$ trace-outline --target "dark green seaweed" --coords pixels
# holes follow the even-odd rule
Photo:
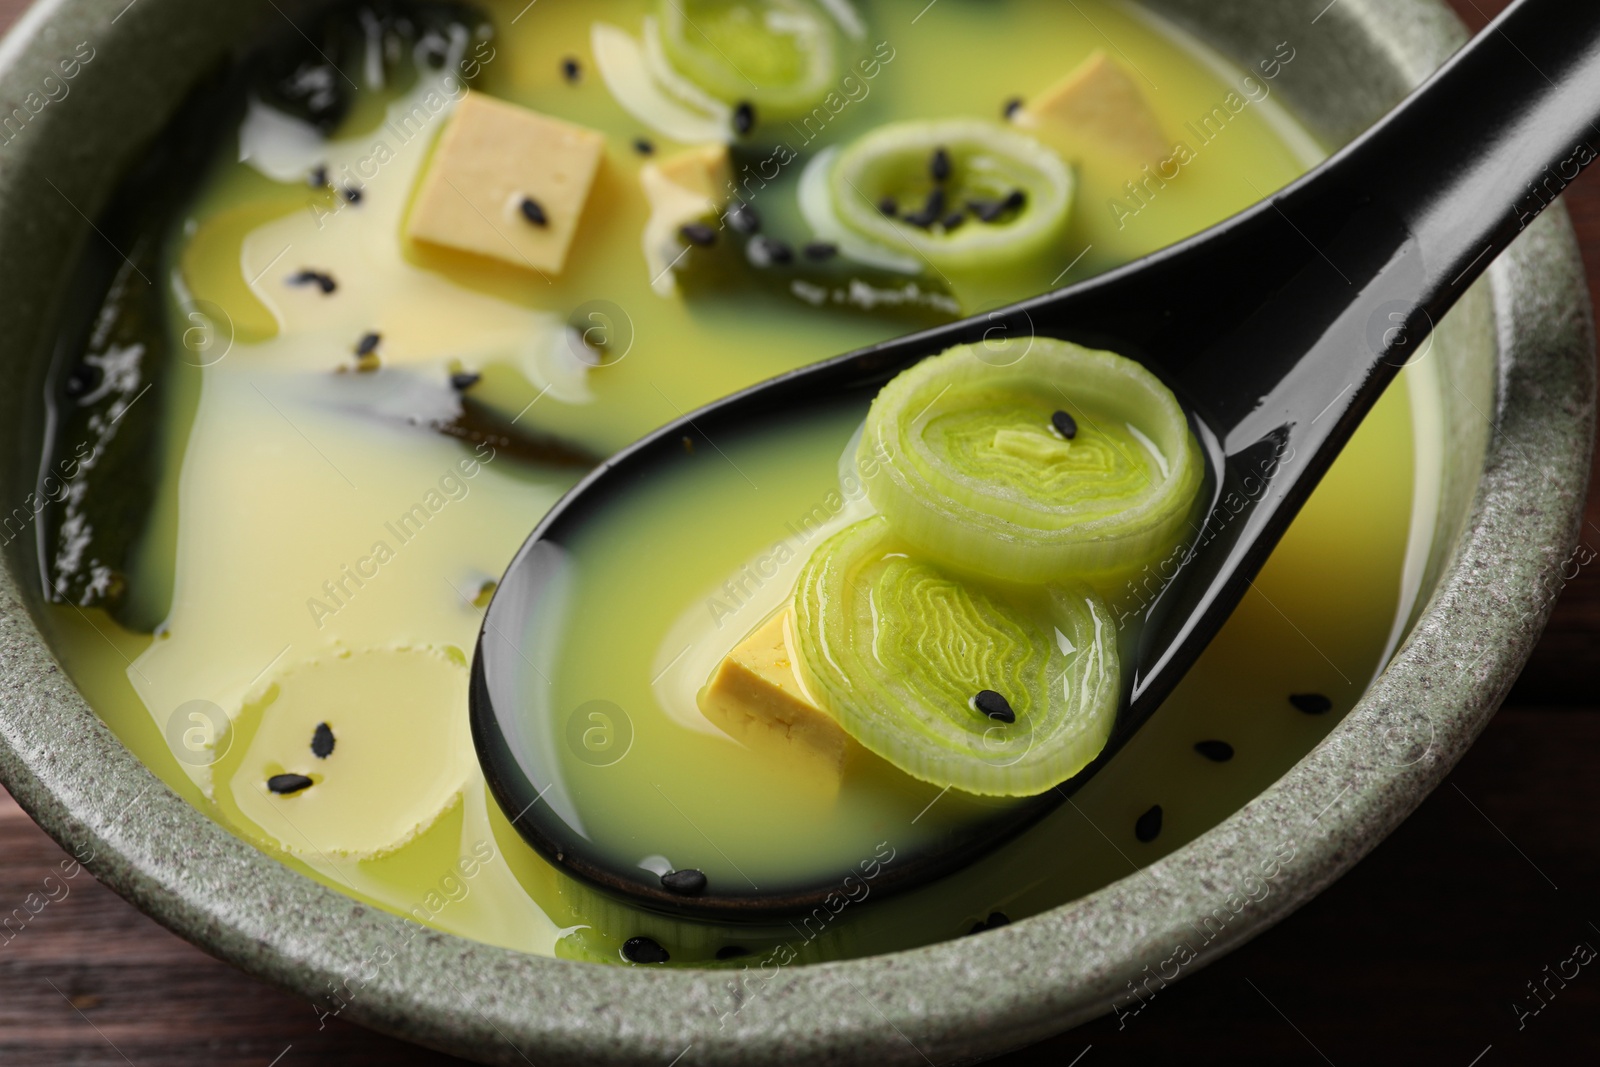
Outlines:
[[[806,234],[787,236],[771,232],[758,221],[752,229],[751,210],[737,201],[722,212],[692,222],[676,237],[681,253],[673,268],[680,291],[691,301],[735,294],[762,294],[768,298],[834,312],[851,312],[898,321],[914,328],[926,328],[960,318],[959,305],[944,282],[930,272],[910,275],[865,265],[840,254],[812,255],[823,249]]]
[[[175,415],[175,367],[169,329],[164,244],[169,229],[203,177],[223,133],[235,125],[244,101],[234,74],[208,77],[118,188],[87,239],[74,282],[46,398],[52,416],[38,495],[43,504],[38,539],[45,594],[49,601],[104,608],[131,630],[149,633],[165,616],[171,590],[141,590],[139,598],[129,596],[129,579],[160,488],[166,453],[165,420]]]

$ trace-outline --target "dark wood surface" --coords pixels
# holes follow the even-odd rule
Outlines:
[[[1405,825],[1341,881],[1284,923],[1215,965],[1161,992],[1123,1026],[1109,1017],[997,1062],[1013,1067],[1191,1062],[1245,1064],[1445,1064],[1460,1067],[1594,1062],[1600,1043],[1600,960],[1562,982],[1551,977],[1583,942],[1600,948],[1600,777],[1590,764],[1600,757],[1600,560],[1584,568],[1563,592],[1548,632],[1503,710],[1449,779]],[[9,1067],[68,1064],[152,1067],[308,1067],[315,1064],[398,1067],[461,1063],[333,1019],[321,1030],[311,1004],[262,984],[177,939],[81,871],[67,879],[60,865],[69,858],[0,791],[0,911],[48,900],[25,925],[0,936],[0,1063]],[[1591,169],[1567,194],[1592,279],[1600,280],[1600,170]],[[1505,0],[1452,0],[1474,29],[1503,7]],[[1591,492],[1585,542],[1600,550],[1600,494]],[[1520,1017],[1512,1005],[1537,1006],[1528,984],[1538,985],[1545,1008]],[[26,5],[0,0],[0,27]]]

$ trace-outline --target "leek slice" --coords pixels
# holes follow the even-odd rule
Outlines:
[[[835,31],[828,15],[809,0],[662,0],[660,11],[663,53],[678,72],[724,104],[750,103],[759,118],[792,118],[808,111],[821,100],[838,79],[840,58]]]
[[[857,741],[906,773],[924,781],[980,795],[1021,796],[1037,794],[1073,776],[1100,752],[1108,738],[1120,697],[1115,627],[1106,605],[1086,587],[1068,583],[1026,590],[987,589],[912,556],[880,515],[845,528],[818,548],[799,575],[795,600],[795,625],[801,680]],[[985,712],[979,704],[994,704],[990,693],[1004,697],[1012,722]]]
[[[1059,246],[1068,217],[1074,186],[1072,170],[1058,155],[1033,138],[985,121],[962,119],[906,122],[879,127],[843,149],[828,173],[829,206],[840,227],[899,257],[910,253],[944,271],[972,271],[1011,266]],[[942,150],[946,161],[943,180],[935,177],[934,156]]]
[[[923,361],[891,381],[874,399],[857,458],[871,501],[907,543],[934,560],[983,576],[1017,582],[1038,582],[1078,576],[1108,593],[1128,574],[1172,551],[1186,535],[1203,475],[1202,457],[1177,399],[1153,374],[1127,358],[1049,338],[1025,337],[963,345]],[[1052,421],[1059,411],[1077,423],[1069,440]]]
[[[626,112],[662,136],[687,144],[725,142],[730,139],[731,110],[724,105],[682,92],[689,86],[664,81],[652,50],[653,19],[645,21],[645,41],[641,42],[619,27],[597,20],[591,28],[591,46],[597,67],[611,95]]]

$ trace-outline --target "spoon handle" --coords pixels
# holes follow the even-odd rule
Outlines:
[[[1411,341],[1446,312],[1486,268],[1600,153],[1600,5],[1587,0],[1518,0],[1424,84],[1413,97],[1328,165],[1347,190],[1388,208],[1410,230],[1423,266],[1418,295],[1424,321],[1411,323]]]
[[[1219,227],[1131,266],[1023,306],[1027,320],[1016,325],[1122,351],[1155,366],[1193,413],[1220,477],[1190,554],[1145,582],[1129,583],[1129,610],[1149,619],[1123,727],[1130,731],[1155,709],[1248,588],[1251,580],[1352,433],[1402,366],[1425,355],[1424,338],[1495,259],[1600,152],[1600,5],[1589,0],[1520,0],[1383,120],[1312,173]]]

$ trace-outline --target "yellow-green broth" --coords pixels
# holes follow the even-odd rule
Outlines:
[[[565,270],[548,278],[402,240],[411,192],[446,116],[402,138],[389,106],[410,90],[363,83],[353,115],[324,150],[334,173],[362,180],[363,202],[342,207],[294,174],[269,178],[229,142],[171,244],[174,339],[200,299],[232,323],[227,355],[176,366],[174,389],[192,401],[193,419],[174,420],[157,522],[176,549],[146,554],[143,580],[170,569],[172,608],[155,636],[126,632],[101,610],[51,606],[43,623],[66,669],[108,726],[171,787],[222,824],[323,884],[446,931],[523,951],[617,961],[621,940],[648,931],[685,963],[711,962],[719,949],[795,942],[803,959],[892,950],[962,933],[995,909],[1019,919],[1104,885],[1192,839],[1249,800],[1326,734],[1380,668],[1408,593],[1401,583],[1413,531],[1413,483],[1429,485],[1437,445],[1414,438],[1412,411],[1434,403],[1425,368],[1406,372],[1354,438],[1223,632],[1156,717],[1070,804],[975,868],[894,900],[844,910],[823,931],[734,933],[642,914],[585,888],[543,863],[507,825],[473,760],[466,716],[466,668],[482,618],[481,594],[577,472],[525,463],[490,446],[472,447],[414,424],[419,383],[439,383],[458,368],[482,372],[484,396],[509,418],[603,454],[703,403],[774,374],[900,333],[895,322],[762,297],[689,301],[656,293],[639,244],[647,213],[634,138],[651,136],[658,159],[677,148],[622,111],[594,70],[588,40],[597,19],[635,31],[648,6],[640,0],[489,0],[497,33],[475,89],[605,132],[606,154]],[[708,639],[677,661],[684,625],[734,572],[807,518],[832,487],[841,450],[862,413],[846,411],[700,451],[696,476],[642,494],[627,521],[652,530],[650,558],[584,573],[586,610],[574,614],[555,700],[615,702],[660,766],[615,788],[606,819],[671,802],[686,816],[667,841],[640,842],[641,857],[694,840],[693,817],[721,805],[722,848],[781,877],[823,854],[859,851],[864,861],[913,846],[971,803],[888,774],[843,796],[844,811],[803,841],[772,834],[767,814],[806,787],[681,720],[706,676]],[[1079,179],[1071,225],[1043,283],[966,297],[972,306],[1078,280],[1199,231],[1287,183],[1317,160],[1315,145],[1279,108],[1260,69],[1253,81],[1131,5],[1100,0],[946,0],[932,7],[875,0],[857,5],[886,58],[877,76],[841,88],[844,104],[827,124],[786,135],[797,157],[776,180],[743,188],[774,226],[796,226],[793,181],[808,155],[892,119],[999,115],[1006,99],[1038,92],[1103,47],[1128,67],[1186,161],[1169,181],[1084,144],[1071,160]],[[570,313],[598,299],[632,344],[613,366],[582,367],[549,355]],[[328,777],[346,771],[372,787],[329,808],[259,796],[261,769],[302,770]],[[174,743],[199,702],[232,720],[209,764]],[[331,722],[341,746],[320,762],[274,721]],[[349,374],[352,344],[368,329],[383,333],[381,371]],[[341,288],[329,299],[282,281],[302,267],[332,270]],[[1288,692],[1326,692],[1335,712],[1312,718],[1287,706]],[[741,604],[711,631],[729,644],[761,614]],[[1166,826],[1152,844],[1135,840],[1136,816],[1159,802]],[[1212,737],[1234,744],[1232,762],[1208,763],[1191,746]],[[410,833],[392,824],[399,809],[420,812]],[[385,768],[436,763],[424,779]],[[562,76],[564,56],[583,64],[576,84]]]

